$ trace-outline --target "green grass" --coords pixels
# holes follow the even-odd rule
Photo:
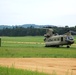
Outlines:
[[[43,38],[45,37],[39,36],[28,36],[24,37],[2,37],[2,40],[5,41],[9,41],[22,42],[43,42]]]
[[[42,72],[27,70],[17,69],[10,67],[12,68],[5,67],[1,67],[0,65],[0,75],[50,75]]]
[[[35,71],[29,70],[17,69],[13,67],[4,67],[0,66],[0,75],[51,75],[43,72],[38,72],[37,70]],[[73,75],[73,72],[69,73],[68,69],[66,73],[64,74],[66,75]],[[59,75],[54,71],[50,74],[53,75]]]
[[[38,58],[39,57],[44,58],[48,58],[46,57],[51,58],[49,57],[54,58],[52,57],[57,58],[76,58],[76,43],[75,44],[71,46],[71,48],[62,47],[58,48],[54,48],[48,47],[50,48],[43,47],[46,46],[42,43],[45,43],[43,41],[44,37],[40,36],[34,36],[36,37],[30,36],[26,36],[28,37],[1,37],[2,41],[2,46],[0,48],[0,57],[4,57],[11,58],[9,57],[17,58],[15,57],[21,58],[19,57],[23,58],[27,58],[25,57],[29,58],[30,56],[30,58],[34,57]],[[76,41],[76,36],[74,36],[75,40]]]

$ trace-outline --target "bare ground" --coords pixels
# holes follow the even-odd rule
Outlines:
[[[58,75],[76,75],[76,58],[0,58],[0,65],[3,66],[9,66],[7,67],[14,66],[16,68],[26,69],[36,71],[36,70],[40,72],[44,72],[50,74],[56,73]]]

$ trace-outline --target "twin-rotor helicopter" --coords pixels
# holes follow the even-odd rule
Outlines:
[[[74,38],[71,33],[75,33],[76,35],[76,32],[70,31],[69,31],[66,33],[62,35],[60,35],[56,33],[55,34],[53,29],[49,29],[48,27],[46,34],[44,34],[45,39],[44,37],[45,47],[59,47],[65,45],[66,45],[67,48],[70,48],[71,44],[75,43],[74,42]]]

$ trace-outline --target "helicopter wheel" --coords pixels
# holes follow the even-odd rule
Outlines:
[[[58,45],[55,47],[59,48],[61,46]]]
[[[67,46],[67,48],[70,48],[70,46]]]

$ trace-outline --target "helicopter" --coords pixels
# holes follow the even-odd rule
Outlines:
[[[45,34],[44,35],[45,39],[44,37],[45,47],[59,47],[65,45],[66,45],[67,48],[71,48],[70,47],[72,43],[73,45],[74,41],[75,43],[74,38],[71,33],[75,33],[76,35],[76,32],[72,31],[68,31],[68,32],[62,35],[57,34],[59,33],[54,33],[54,30],[52,29],[47,29],[47,33]]]

